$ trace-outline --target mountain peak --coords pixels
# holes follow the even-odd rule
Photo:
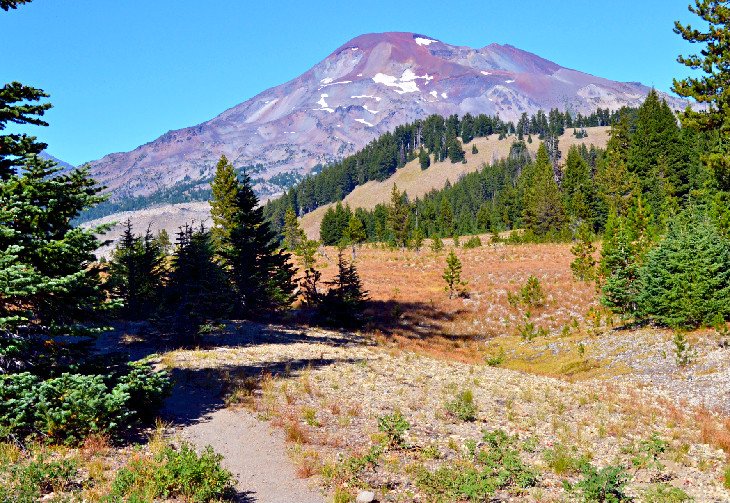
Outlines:
[[[277,175],[305,175],[315,166],[333,162],[360,149],[371,140],[401,124],[433,114],[497,114],[504,120],[517,120],[523,112],[530,114],[554,108],[586,114],[601,108],[617,109],[623,106],[638,106],[650,89],[638,83],[620,83],[572,70],[511,45],[489,44],[480,49],[451,45],[431,36],[414,32],[386,32],[360,35],[347,42],[305,73],[279,86],[269,89],[199,125],[171,132],[128,153],[111,154],[92,164],[92,174],[112,191],[113,197],[147,195],[173,186],[188,187],[197,180],[202,186],[211,178],[217,158],[223,153],[238,167],[258,165],[254,177],[260,180],[257,189],[262,196],[282,190],[272,182]],[[665,96],[673,109],[685,108],[686,102]]]

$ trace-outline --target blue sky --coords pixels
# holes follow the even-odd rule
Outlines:
[[[493,42],[507,43],[535,53],[561,65],[619,81],[638,81],[668,92],[672,78],[688,74],[676,61],[676,55],[697,50],[672,32],[673,20],[694,20],[687,10],[688,0],[647,0],[457,1],[431,0],[409,1],[319,1],[275,0],[253,2],[241,0],[37,0],[12,12],[0,11],[0,33],[4,50],[0,63],[0,83],[16,80],[47,90],[55,107],[47,115],[51,127],[28,130],[49,144],[49,152],[75,165],[113,152],[125,151],[152,140],[167,131],[200,123],[268,88],[298,76],[349,39],[366,32],[413,31],[453,44],[480,47]]]

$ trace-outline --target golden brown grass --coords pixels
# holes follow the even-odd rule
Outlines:
[[[488,245],[473,249],[456,248],[456,253],[463,265],[462,278],[468,282],[469,297],[449,299],[442,276],[450,243],[446,242],[446,250],[439,253],[431,252],[426,245],[421,251],[383,249],[374,245],[363,246],[356,252],[356,265],[372,302],[367,314],[372,321],[365,329],[376,341],[401,350],[415,351],[439,358],[456,360],[466,363],[483,363],[486,358],[502,351],[520,354],[519,358],[510,357],[503,363],[506,367],[549,375],[588,375],[601,363],[590,359],[590,355],[579,355],[576,341],[585,336],[586,327],[605,326],[608,317],[599,308],[594,285],[574,280],[569,266],[572,259],[569,244]],[[518,334],[517,327],[524,323],[528,312],[530,323],[547,331],[551,339],[558,336],[567,343],[573,341],[573,349],[556,357],[544,358],[544,337],[527,344]],[[532,274],[539,279],[547,299],[544,306],[536,308],[514,307],[508,302],[508,294],[517,291]],[[325,248],[326,258],[319,257],[324,282],[335,274],[337,250],[333,248]],[[489,243],[489,237],[482,235],[482,242]]]

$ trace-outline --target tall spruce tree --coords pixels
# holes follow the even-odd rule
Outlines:
[[[712,131],[718,134],[717,141],[712,146],[712,150],[703,156],[704,160],[713,172],[721,190],[730,192],[730,91],[727,83],[730,76],[730,8],[725,0],[695,0],[694,6],[689,5],[689,11],[696,15],[703,26],[698,29],[689,24],[675,23],[675,32],[688,42],[700,44],[702,48],[699,54],[678,57],[678,62],[694,70],[701,70],[703,75],[674,80],[672,90],[680,96],[692,98],[709,106],[706,110],[694,110],[687,108],[681,116],[683,125],[701,131]]]
[[[197,336],[198,328],[206,321],[225,317],[231,314],[234,295],[230,288],[230,284],[222,267],[215,259],[215,248],[209,231],[202,226],[196,229],[187,224],[177,233],[176,249],[173,255],[170,276],[165,288],[165,312],[172,321],[174,332],[189,342],[191,338]]]
[[[210,203],[213,226],[210,232],[215,246],[221,247],[230,240],[230,232],[233,227],[234,217],[237,211],[239,186],[239,182],[233,166],[223,154],[216,165],[216,171],[211,186],[211,198]]]
[[[123,315],[130,319],[145,319],[159,307],[161,290],[165,272],[165,253],[161,243],[153,236],[149,227],[143,237],[134,234],[131,222],[128,218],[125,229],[112,255],[109,271],[110,275],[110,283],[113,293],[124,302]]]
[[[536,161],[530,170],[525,170],[527,176],[526,180],[523,220],[525,229],[532,232],[538,236],[544,236],[552,232],[559,232],[562,228],[565,221],[565,214],[559,189],[554,176],[553,167],[544,144],[541,144],[538,150]]]
[[[248,316],[257,316],[262,311],[287,307],[292,303],[296,286],[293,280],[294,266],[289,262],[290,254],[279,248],[276,234],[264,218],[263,210],[259,205],[248,175],[244,175],[236,189],[235,209],[225,227],[220,251],[236,289],[238,309],[239,313]]]
[[[50,326],[55,332],[68,333],[68,327],[92,318],[105,304],[106,295],[101,286],[100,272],[94,253],[100,243],[94,233],[103,229],[84,229],[73,226],[72,221],[84,210],[102,201],[100,189],[88,175],[88,169],[82,168],[63,174],[56,163],[42,159],[37,155],[45,146],[31,135],[0,135],[0,260],[5,266],[5,273],[0,276],[0,317],[6,323],[30,323],[32,327]],[[19,124],[46,125],[40,118],[51,105],[35,103],[47,95],[43,91],[14,82],[0,89],[0,130],[4,130],[9,121]]]
[[[392,235],[395,245],[402,248],[406,247],[409,231],[409,205],[406,193],[398,190],[397,185],[394,184],[391,193],[391,201],[388,210],[388,227]]]

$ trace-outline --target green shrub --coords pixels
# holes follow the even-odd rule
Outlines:
[[[730,244],[706,218],[690,212],[678,218],[673,222],[665,239],[655,248],[648,253],[646,263],[641,272],[641,284],[638,300],[640,313],[662,324],[677,328],[689,328],[716,323],[718,315],[726,320],[730,314]]]
[[[571,449],[561,443],[557,443],[553,448],[545,450],[543,455],[548,467],[555,473],[559,475],[563,475],[581,472],[589,463],[588,457],[581,455],[577,455],[575,448]]]
[[[532,275],[531,275],[526,282],[516,293],[508,292],[508,301],[512,307],[517,307],[521,305],[528,307],[540,307],[544,306],[546,299],[542,286],[538,278]]]
[[[577,491],[582,495],[582,500],[586,503],[619,503],[632,501],[632,498],[625,493],[625,487],[630,478],[622,466],[607,466],[600,470],[591,465],[587,465],[582,470],[583,478],[573,486],[569,482],[564,482],[565,489],[569,491]]]
[[[431,243],[430,247],[433,252],[437,252],[441,251],[444,247],[443,242],[439,237],[434,237],[431,242]]]
[[[187,501],[199,503],[231,498],[232,494],[232,474],[220,466],[222,458],[209,445],[199,456],[189,444],[182,444],[178,450],[168,445],[152,459],[137,459],[118,472],[112,484],[112,498],[122,498],[126,501],[151,501],[157,499],[168,499],[181,498]]]
[[[167,373],[154,372],[147,361],[128,364],[128,371],[120,376],[87,375],[64,373],[58,377],[42,380],[29,373],[10,374],[0,376],[0,438],[10,438],[41,437],[49,443],[79,444],[85,437],[93,433],[113,434],[141,419],[149,419],[159,407],[171,387]]]
[[[0,468],[0,501],[11,503],[30,503],[38,501],[46,494],[63,491],[69,488],[78,475],[77,461],[70,459],[50,459],[46,453],[40,452],[37,456],[33,456],[28,462],[17,462]]]
[[[693,499],[685,492],[682,489],[663,483],[650,486],[642,495],[642,501],[645,503],[683,503],[693,501]]]
[[[149,358],[140,361],[128,363],[129,372],[119,378],[117,384],[114,389],[125,393],[129,396],[127,408],[142,420],[149,420],[161,406],[164,400],[170,393],[172,386],[168,373],[163,371],[154,371],[149,363]]]
[[[387,436],[389,445],[391,447],[405,447],[406,445],[404,435],[406,431],[410,429],[411,425],[406,419],[400,411],[395,411],[394,413],[382,416],[378,419],[378,429]]]
[[[725,468],[724,477],[724,484],[725,488],[730,489],[730,465],[729,465]]]
[[[538,479],[537,472],[532,468],[524,464],[515,448],[516,438],[511,437],[501,430],[485,432],[483,438],[486,447],[478,450],[474,441],[468,447],[468,459],[459,460],[454,463],[442,466],[432,472],[422,469],[416,478],[416,485],[434,501],[463,501],[478,502],[487,501],[499,489],[523,490],[536,484]]]
[[[477,412],[478,411],[477,407],[474,403],[472,390],[467,389],[455,395],[457,396],[453,400],[446,403],[446,408],[448,412],[462,421],[466,421],[470,422],[476,420]]]
[[[482,246],[482,243],[479,237],[480,236],[473,236],[464,242],[463,247],[465,249],[472,249],[477,248]]]
[[[0,375],[0,438],[6,438],[13,436],[22,438],[27,434],[30,427],[34,422],[36,409],[35,394],[39,380],[36,376],[26,372],[18,374]]]
[[[660,438],[657,433],[653,433],[649,439],[641,441],[637,447],[635,456],[632,459],[632,463],[635,467],[644,468],[654,466],[658,468],[662,467],[659,461],[659,456],[665,452],[668,446],[668,443]]]
[[[124,391],[116,389],[109,391],[102,376],[88,376],[64,373],[59,377],[40,382],[36,394],[36,413],[35,428],[50,441],[76,445],[91,433],[111,432],[120,426],[130,414],[126,407],[129,397]]]

